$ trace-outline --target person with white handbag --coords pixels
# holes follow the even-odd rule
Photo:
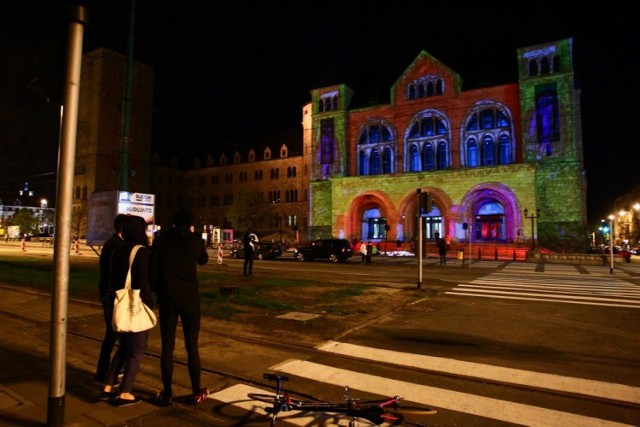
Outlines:
[[[122,235],[124,242],[115,249],[111,258],[110,269],[109,304],[112,315],[117,291],[124,288],[130,273],[130,289],[138,290],[143,303],[152,310],[155,306],[149,275],[149,263],[150,259],[148,239],[146,232],[146,221],[140,216],[130,215],[124,220]],[[148,329],[137,332],[118,332],[118,328],[114,327],[118,337],[119,347],[111,362],[107,373],[103,390],[100,396],[100,400],[111,400],[114,406],[121,407],[139,403],[141,398],[132,394],[133,385],[147,346],[148,334]],[[123,376],[119,391],[115,387],[118,375],[122,368]],[[131,257],[133,250],[138,251]]]

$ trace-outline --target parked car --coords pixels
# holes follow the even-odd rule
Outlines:
[[[351,243],[345,239],[332,238],[330,239],[319,239],[312,241],[309,245],[300,247],[295,251],[294,255],[299,261],[303,261],[317,259],[327,259],[332,262],[345,262],[352,256],[353,252]]]
[[[282,255],[282,250],[279,245],[274,243],[256,242],[255,245],[254,258],[259,260],[268,259],[272,259],[278,257]],[[245,257],[244,248],[240,247],[241,248],[236,248],[231,251],[231,256],[236,259]]]

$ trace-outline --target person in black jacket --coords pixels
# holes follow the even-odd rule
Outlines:
[[[194,221],[192,213],[185,209],[180,209],[173,215],[173,228],[157,237],[153,243],[151,257],[151,270],[153,286],[158,298],[161,339],[161,368],[163,388],[156,396],[156,404],[167,407],[173,403],[172,383],[173,367],[173,355],[175,346],[178,317],[181,320],[187,357],[188,369],[192,388],[191,403],[196,404],[200,403],[209,395],[208,388],[201,388],[201,367],[198,343],[201,317],[200,307],[199,284],[197,278],[197,265],[205,265],[209,261],[204,240],[194,233]]]
[[[146,221],[141,216],[127,215],[124,221],[122,234],[124,242],[113,250],[109,279],[110,284],[107,296],[109,319],[111,323],[116,290],[124,288],[125,281],[129,268],[129,257],[134,246],[143,245],[136,254],[132,264],[131,273],[131,288],[140,290],[141,299],[148,306],[153,309],[155,305],[149,275],[149,261],[148,238],[146,232]],[[132,388],[147,346],[148,331],[133,333],[117,333],[119,344],[118,349],[111,361],[105,380],[105,386],[100,396],[101,400],[115,399],[113,405],[119,407],[126,406],[141,402],[141,397],[132,395]],[[121,367],[123,367],[123,377],[119,393],[114,390]]]
[[[115,248],[124,242],[122,235],[124,222],[127,215],[123,214],[117,214],[114,220],[114,227],[115,231],[111,237],[105,242],[102,248],[99,259],[99,269],[100,273],[99,286],[99,292],[100,298],[103,308],[103,315],[105,323],[105,332],[98,359],[94,382],[98,384],[104,385],[106,374],[110,363],[112,351],[117,340],[117,336],[112,327],[111,322],[111,313],[108,313],[108,308],[107,293],[109,286],[109,277],[111,256]]]
[[[249,230],[244,234],[243,239],[244,258],[243,271],[243,275],[252,275],[253,262],[255,254],[255,243],[254,234]]]

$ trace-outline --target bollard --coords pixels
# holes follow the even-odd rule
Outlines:
[[[497,245],[495,248],[494,259],[497,260],[498,260],[498,250]]]
[[[481,260],[482,256],[480,247],[478,250],[478,259]]]
[[[513,261],[516,261],[516,251],[514,248],[513,253]]]

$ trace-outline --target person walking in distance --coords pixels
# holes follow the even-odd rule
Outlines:
[[[366,260],[367,250],[367,245],[365,241],[362,241],[360,245],[360,247],[359,251],[361,254],[361,263],[363,263],[364,264]]]
[[[446,239],[441,238],[437,240],[437,244],[439,255],[440,261],[440,265],[446,265],[446,255],[449,248],[449,246],[447,243]]]
[[[145,219],[139,216],[127,215],[124,221],[122,234],[124,242],[113,250],[110,262],[109,289],[107,298],[109,303],[108,312],[112,321],[112,316],[116,291],[124,287],[129,269],[129,258],[133,248],[138,244],[144,247],[138,250],[131,265],[131,289],[140,289],[140,297],[145,304],[153,309],[155,305],[149,278],[149,253]],[[131,333],[117,333],[119,345],[117,350],[111,361],[105,380],[105,384],[99,399],[104,400],[114,399],[112,404],[117,407],[127,406],[141,402],[141,398],[132,394],[133,384],[142,362],[147,345],[149,331]],[[118,374],[123,369],[123,377],[119,393],[115,391]]]
[[[99,288],[99,294],[103,309],[103,316],[105,323],[105,333],[102,342],[94,378],[94,382],[100,385],[104,384],[111,357],[112,351],[117,340],[117,336],[112,327],[111,318],[111,314],[108,310],[109,305],[107,301],[109,285],[110,262],[114,249],[124,242],[122,235],[123,227],[126,216],[125,214],[117,214],[114,220],[114,232],[110,238],[105,242],[100,253],[99,260],[99,270],[100,274],[98,286]]]
[[[244,256],[243,275],[252,275],[252,271],[253,263],[255,248],[255,241],[254,234],[249,230],[244,234],[243,239]]]
[[[160,406],[170,406],[173,402],[172,380],[173,376],[173,356],[175,347],[178,318],[181,321],[192,393],[189,398],[189,403],[198,404],[204,401],[210,392],[207,388],[201,388],[201,366],[198,343],[201,319],[199,284],[197,277],[197,265],[206,265],[209,259],[204,240],[194,233],[194,216],[188,209],[180,209],[173,214],[173,227],[154,240],[151,253],[151,269],[152,281],[159,305],[159,318],[161,338],[161,369],[163,388],[155,397],[155,403]]]
[[[372,260],[373,248],[371,241],[368,241],[366,245],[366,250],[365,263],[367,264],[371,264]]]
[[[24,253],[25,252],[27,251],[26,246],[26,234],[27,233],[23,234],[21,242],[21,249]]]

